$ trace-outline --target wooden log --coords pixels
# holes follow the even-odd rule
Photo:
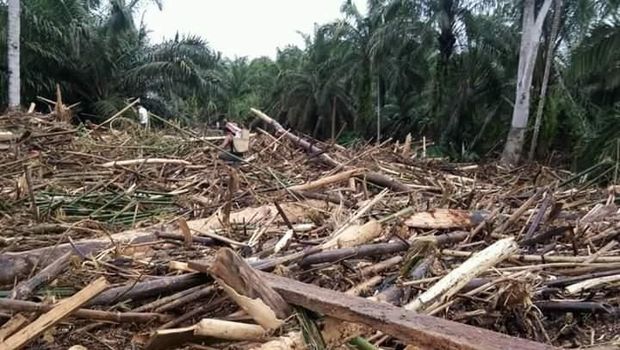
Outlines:
[[[593,288],[598,288],[608,284],[612,284],[620,282],[620,274],[616,274],[618,275],[614,275],[590,279],[573,284],[566,286],[565,289],[566,293],[570,295],[580,293]]]
[[[322,193],[303,191],[291,191],[294,195],[298,197],[303,198],[318,200],[329,202],[339,205],[343,205],[348,208],[354,207],[355,203],[352,201],[334,194]]]
[[[437,302],[441,302],[445,301],[455,294],[471,280],[508,257],[515,252],[518,248],[514,238],[509,238],[498,241],[480,252],[479,252],[453,270],[444,277],[425,292],[418,296],[410,303],[404,306],[408,310],[420,311],[432,306]]]
[[[58,245],[20,252],[11,252],[0,254],[0,285],[4,285],[11,284],[27,275],[37,265],[46,265],[49,261],[53,261],[58,259],[68,252],[73,251],[73,247],[68,243]],[[158,238],[153,234],[158,228],[154,227],[147,229],[131,230],[112,235],[112,240],[117,244],[142,243],[156,241]],[[83,240],[74,243],[80,254],[87,255],[97,251],[105,249],[111,245],[109,236],[104,238]],[[197,222],[203,223],[202,219]]]
[[[169,294],[182,290],[197,286],[209,281],[208,277],[195,274],[185,274],[172,277],[166,277],[140,282],[130,282],[118,287],[112,288],[102,293],[87,304],[88,306],[99,305],[107,305],[130,299],[135,300]]]
[[[67,267],[72,254],[71,252],[67,252],[55,261],[40,271],[30,279],[19,284],[11,291],[11,298],[18,300],[24,300],[29,298],[39,287],[52,281]]]
[[[349,295],[267,273],[261,272],[263,279],[289,303],[303,307],[315,312],[327,315],[341,320],[363,324],[399,339],[407,343],[421,347],[442,350],[493,350],[500,349],[523,350],[550,350],[555,348],[549,345],[513,337],[499,333],[431,316],[423,315],[398,307],[387,304],[374,302],[366,299]],[[209,265],[199,261],[191,261],[190,266],[196,270],[206,273]]]
[[[11,284],[30,273],[35,265],[43,266],[52,261],[59,259],[61,256],[74,249],[69,243],[63,243],[58,245],[20,252],[11,252],[0,254],[0,285],[6,285]],[[79,254],[87,255],[107,248],[111,245],[111,240],[118,246],[154,242],[159,240],[157,233],[168,232],[179,233],[179,228],[173,225],[157,226],[126,231],[100,238],[83,240],[74,242],[75,247],[79,250]],[[207,230],[220,227],[220,221],[216,218],[209,218],[189,221],[187,223],[191,230]],[[289,210],[288,216],[297,218],[290,213],[296,213],[301,210],[292,204],[284,208],[285,211]],[[236,217],[245,217],[246,209],[232,215]],[[321,203],[312,202],[307,205],[320,205]]]
[[[351,225],[342,230],[339,234],[323,244],[322,249],[354,247],[369,242],[380,236],[382,229],[381,224],[375,220],[371,220],[363,225]]]
[[[217,253],[215,259],[210,268],[209,272],[218,282],[223,287],[224,291],[252,317],[255,321],[268,330],[277,328],[283,323],[286,318],[292,314],[292,310],[279,294],[269,287],[263,280],[259,273],[251,267],[241,258],[231,250],[227,248],[222,248]]]
[[[69,317],[79,318],[102,321],[107,321],[119,323],[146,323],[154,321],[166,322],[170,320],[171,316],[158,313],[128,312],[112,312],[87,309],[78,309]],[[26,301],[6,299],[0,299],[0,310],[6,310],[22,312],[35,312],[40,313],[47,312],[53,309],[55,305],[51,305]]]
[[[324,177],[314,181],[299,185],[288,187],[288,190],[297,191],[306,191],[313,190],[329,185],[346,180],[353,176],[357,176],[363,173],[365,170],[356,168],[338,173],[330,176]]]
[[[194,333],[195,335],[205,337],[212,337],[225,340],[243,341],[246,340],[260,340],[264,338],[266,334],[266,332],[264,328],[258,325],[235,322],[213,319],[203,319],[195,326]]]
[[[265,338],[266,332],[261,326],[236,322],[226,321],[214,319],[204,319],[192,326],[173,329],[162,329],[154,332],[145,346],[145,350],[160,350],[176,348],[190,342],[198,342],[209,338],[213,338],[232,341],[261,340]]]
[[[421,212],[413,214],[405,221],[405,225],[412,228],[433,229],[453,229],[457,228],[464,229],[473,227],[484,221],[487,213],[481,212],[471,212],[463,210],[447,209],[436,209],[428,212]]]
[[[303,267],[323,263],[333,262],[344,259],[353,259],[391,254],[399,252],[405,251],[409,248],[409,244],[403,241],[395,241],[395,242],[372,244],[349,248],[345,248],[311,254],[307,255],[300,260],[298,264]],[[422,236],[423,240],[433,241],[439,246],[445,245],[454,242],[460,241],[466,238],[469,233],[464,231],[456,231],[436,236]]]
[[[187,161],[179,159],[173,159],[151,158],[145,158],[143,159],[137,159],[118,161],[113,161],[101,164],[100,166],[106,168],[112,168],[118,166],[123,166],[149,164],[168,164],[187,165],[191,165],[191,163]]]
[[[252,108],[251,111],[265,122],[273,127],[277,133],[282,134],[301,148],[307,150],[311,155],[315,155],[324,163],[335,168],[343,168],[343,165],[314,145],[303,139],[289,132],[285,129],[276,121],[257,109]],[[396,192],[408,193],[411,192],[411,188],[395,179],[377,172],[369,171],[364,174],[365,179],[379,186],[391,189]]]
[[[66,317],[70,315],[95,296],[107,288],[108,284],[103,276],[96,280],[74,295],[60,302],[52,309],[48,312],[42,315],[33,322],[10,337],[0,344],[0,350],[15,350],[23,347],[34,340],[44,332]]]

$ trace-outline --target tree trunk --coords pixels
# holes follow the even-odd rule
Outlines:
[[[532,80],[539,46],[543,23],[551,5],[552,0],[545,0],[537,16],[535,13],[535,0],[524,0],[524,6],[521,43],[519,61],[515,103],[511,126],[502,156],[501,163],[508,166],[515,166],[519,161],[523,146],[525,137],[525,131],[527,126],[529,115]]]
[[[559,31],[563,1],[564,0],[555,0],[555,5],[552,29],[548,42],[547,55],[545,63],[545,67],[541,89],[537,109],[534,129],[533,133],[528,157],[530,161],[533,161],[537,146],[540,129],[548,87],[549,79],[554,55],[555,43]]]
[[[18,109],[20,105],[20,88],[21,84],[20,73],[20,0],[9,0],[8,3],[8,81],[8,90],[9,94],[8,99],[9,109]]]

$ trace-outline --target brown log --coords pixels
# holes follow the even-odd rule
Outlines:
[[[334,194],[321,193],[304,191],[290,191],[298,197],[310,199],[319,200],[330,202],[338,205],[342,204],[349,208],[354,207],[355,203],[352,201],[345,198],[341,198]]]
[[[428,212],[421,212],[413,214],[405,221],[405,225],[412,228],[435,229],[450,229],[459,228],[463,229],[472,227],[477,225],[483,221],[486,215],[484,212],[471,212],[463,210],[447,209],[436,209]]]
[[[405,251],[409,248],[409,244],[403,241],[395,241],[395,242],[372,244],[349,248],[345,248],[311,254],[303,257],[298,264],[302,267],[321,263],[333,262],[344,259],[352,259],[390,254]],[[440,246],[465,239],[469,233],[464,231],[456,231],[436,236],[423,237],[426,239],[435,241],[438,246]]]
[[[127,312],[112,312],[87,309],[77,309],[70,317],[80,318],[92,320],[116,322],[117,323],[146,323],[154,321],[167,322],[172,318],[168,315],[153,313]],[[21,312],[33,312],[42,313],[47,312],[53,309],[55,305],[51,305],[26,301],[6,299],[0,299],[0,309]]]
[[[399,339],[407,343],[421,347],[444,350],[490,350],[501,349],[524,350],[550,350],[555,348],[548,345],[514,337],[491,331],[431,316],[423,315],[387,304],[370,301],[366,299],[349,295],[267,273],[261,273],[262,278],[289,303],[301,306],[315,312],[327,315],[341,320],[363,324]],[[206,272],[208,267],[204,262],[190,262],[191,267],[199,271]]]
[[[249,314],[258,323],[266,329],[270,329],[277,328],[286,318],[292,314],[292,310],[279,294],[266,284],[258,271],[249,266],[243,259],[230,249],[226,248],[222,248],[217,253],[214,261],[209,269],[209,273],[221,284],[227,294]]]
[[[345,171],[329,176],[320,178],[314,181],[309,182],[302,184],[289,187],[288,190],[297,191],[306,191],[313,190],[329,185],[346,180],[353,176],[357,176],[364,173],[363,169],[356,168]]]
[[[33,322],[10,337],[0,344],[0,350],[15,350],[20,349],[30,342],[34,341],[37,337],[60,321],[74,312],[81,306],[108,287],[108,283],[103,276],[96,280],[74,295],[58,303],[49,311],[38,318]]]
[[[0,255],[0,285],[12,285],[15,281],[24,277],[31,272],[34,266],[45,266],[50,262],[58,259],[65,254],[74,249],[69,243],[47,247],[21,252],[14,252],[4,253]],[[108,248],[111,244],[111,240],[117,245],[135,244],[153,242],[158,241],[157,233],[168,232],[178,232],[178,227],[171,225],[165,226],[154,226],[142,229],[130,230],[111,235],[111,239],[107,236],[101,238],[78,241],[74,242],[75,246],[79,251],[78,254],[87,255]],[[208,230],[213,225],[220,222],[209,219],[200,219],[187,222],[190,229],[197,229]]]
[[[319,148],[300,137],[289,132],[285,129],[275,120],[266,115],[261,111],[251,108],[252,112],[265,122],[273,127],[276,131],[278,133],[282,134],[301,148],[307,151],[313,156],[315,156],[324,163],[335,168],[342,168],[345,166],[337,161]],[[364,176],[367,180],[379,186],[388,188],[396,192],[409,193],[413,189],[395,179],[377,172],[369,171]]]
[[[109,289],[90,301],[87,305],[108,305],[131,299],[136,300],[174,293],[178,291],[194,287],[209,281],[207,276],[196,274],[185,274],[177,276],[160,278],[141,282],[130,282],[121,286]]]
[[[40,271],[30,279],[19,284],[11,291],[11,298],[18,300],[24,300],[29,298],[39,287],[52,281],[67,267],[72,254],[71,252],[67,252],[55,261]]]

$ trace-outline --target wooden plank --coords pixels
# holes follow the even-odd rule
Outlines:
[[[548,345],[506,335],[488,330],[467,325],[431,316],[423,315],[398,307],[387,304],[374,302],[360,297],[353,296],[267,273],[261,272],[263,279],[287,301],[291,304],[298,305],[318,313],[324,314],[341,320],[363,324],[395,337],[407,343],[424,348],[444,350],[493,350],[500,349],[523,350],[548,350],[556,348]],[[208,264],[198,261],[188,263],[190,267],[198,271],[207,272]]]
[[[29,320],[24,316],[21,313],[16,314],[0,328],[0,342],[2,342],[8,337],[27,324]]]
[[[80,291],[71,297],[61,301],[50,311],[42,315],[33,322],[10,337],[0,344],[0,350],[15,350],[23,347],[30,342],[34,340],[45,331],[78,309],[89,300],[107,288],[108,284],[104,277],[100,277]]]

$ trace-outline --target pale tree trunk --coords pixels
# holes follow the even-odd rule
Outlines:
[[[8,103],[10,109],[18,109],[21,103],[20,98],[20,88],[21,84],[20,73],[20,0],[9,0],[8,3],[8,81]]]
[[[548,86],[550,73],[551,71],[555,48],[555,42],[558,35],[560,25],[563,0],[555,0],[554,16],[553,19],[552,28],[548,42],[547,53],[542,84],[537,108],[534,128],[528,157],[531,162],[533,160],[536,151],[542,119]]]
[[[523,22],[522,27],[522,33],[517,80],[516,95],[511,126],[502,156],[501,163],[508,166],[514,166],[518,164],[523,147],[529,115],[531,93],[530,92],[543,24],[550,7],[552,0],[545,0],[538,14],[535,13],[535,0],[524,0]]]

